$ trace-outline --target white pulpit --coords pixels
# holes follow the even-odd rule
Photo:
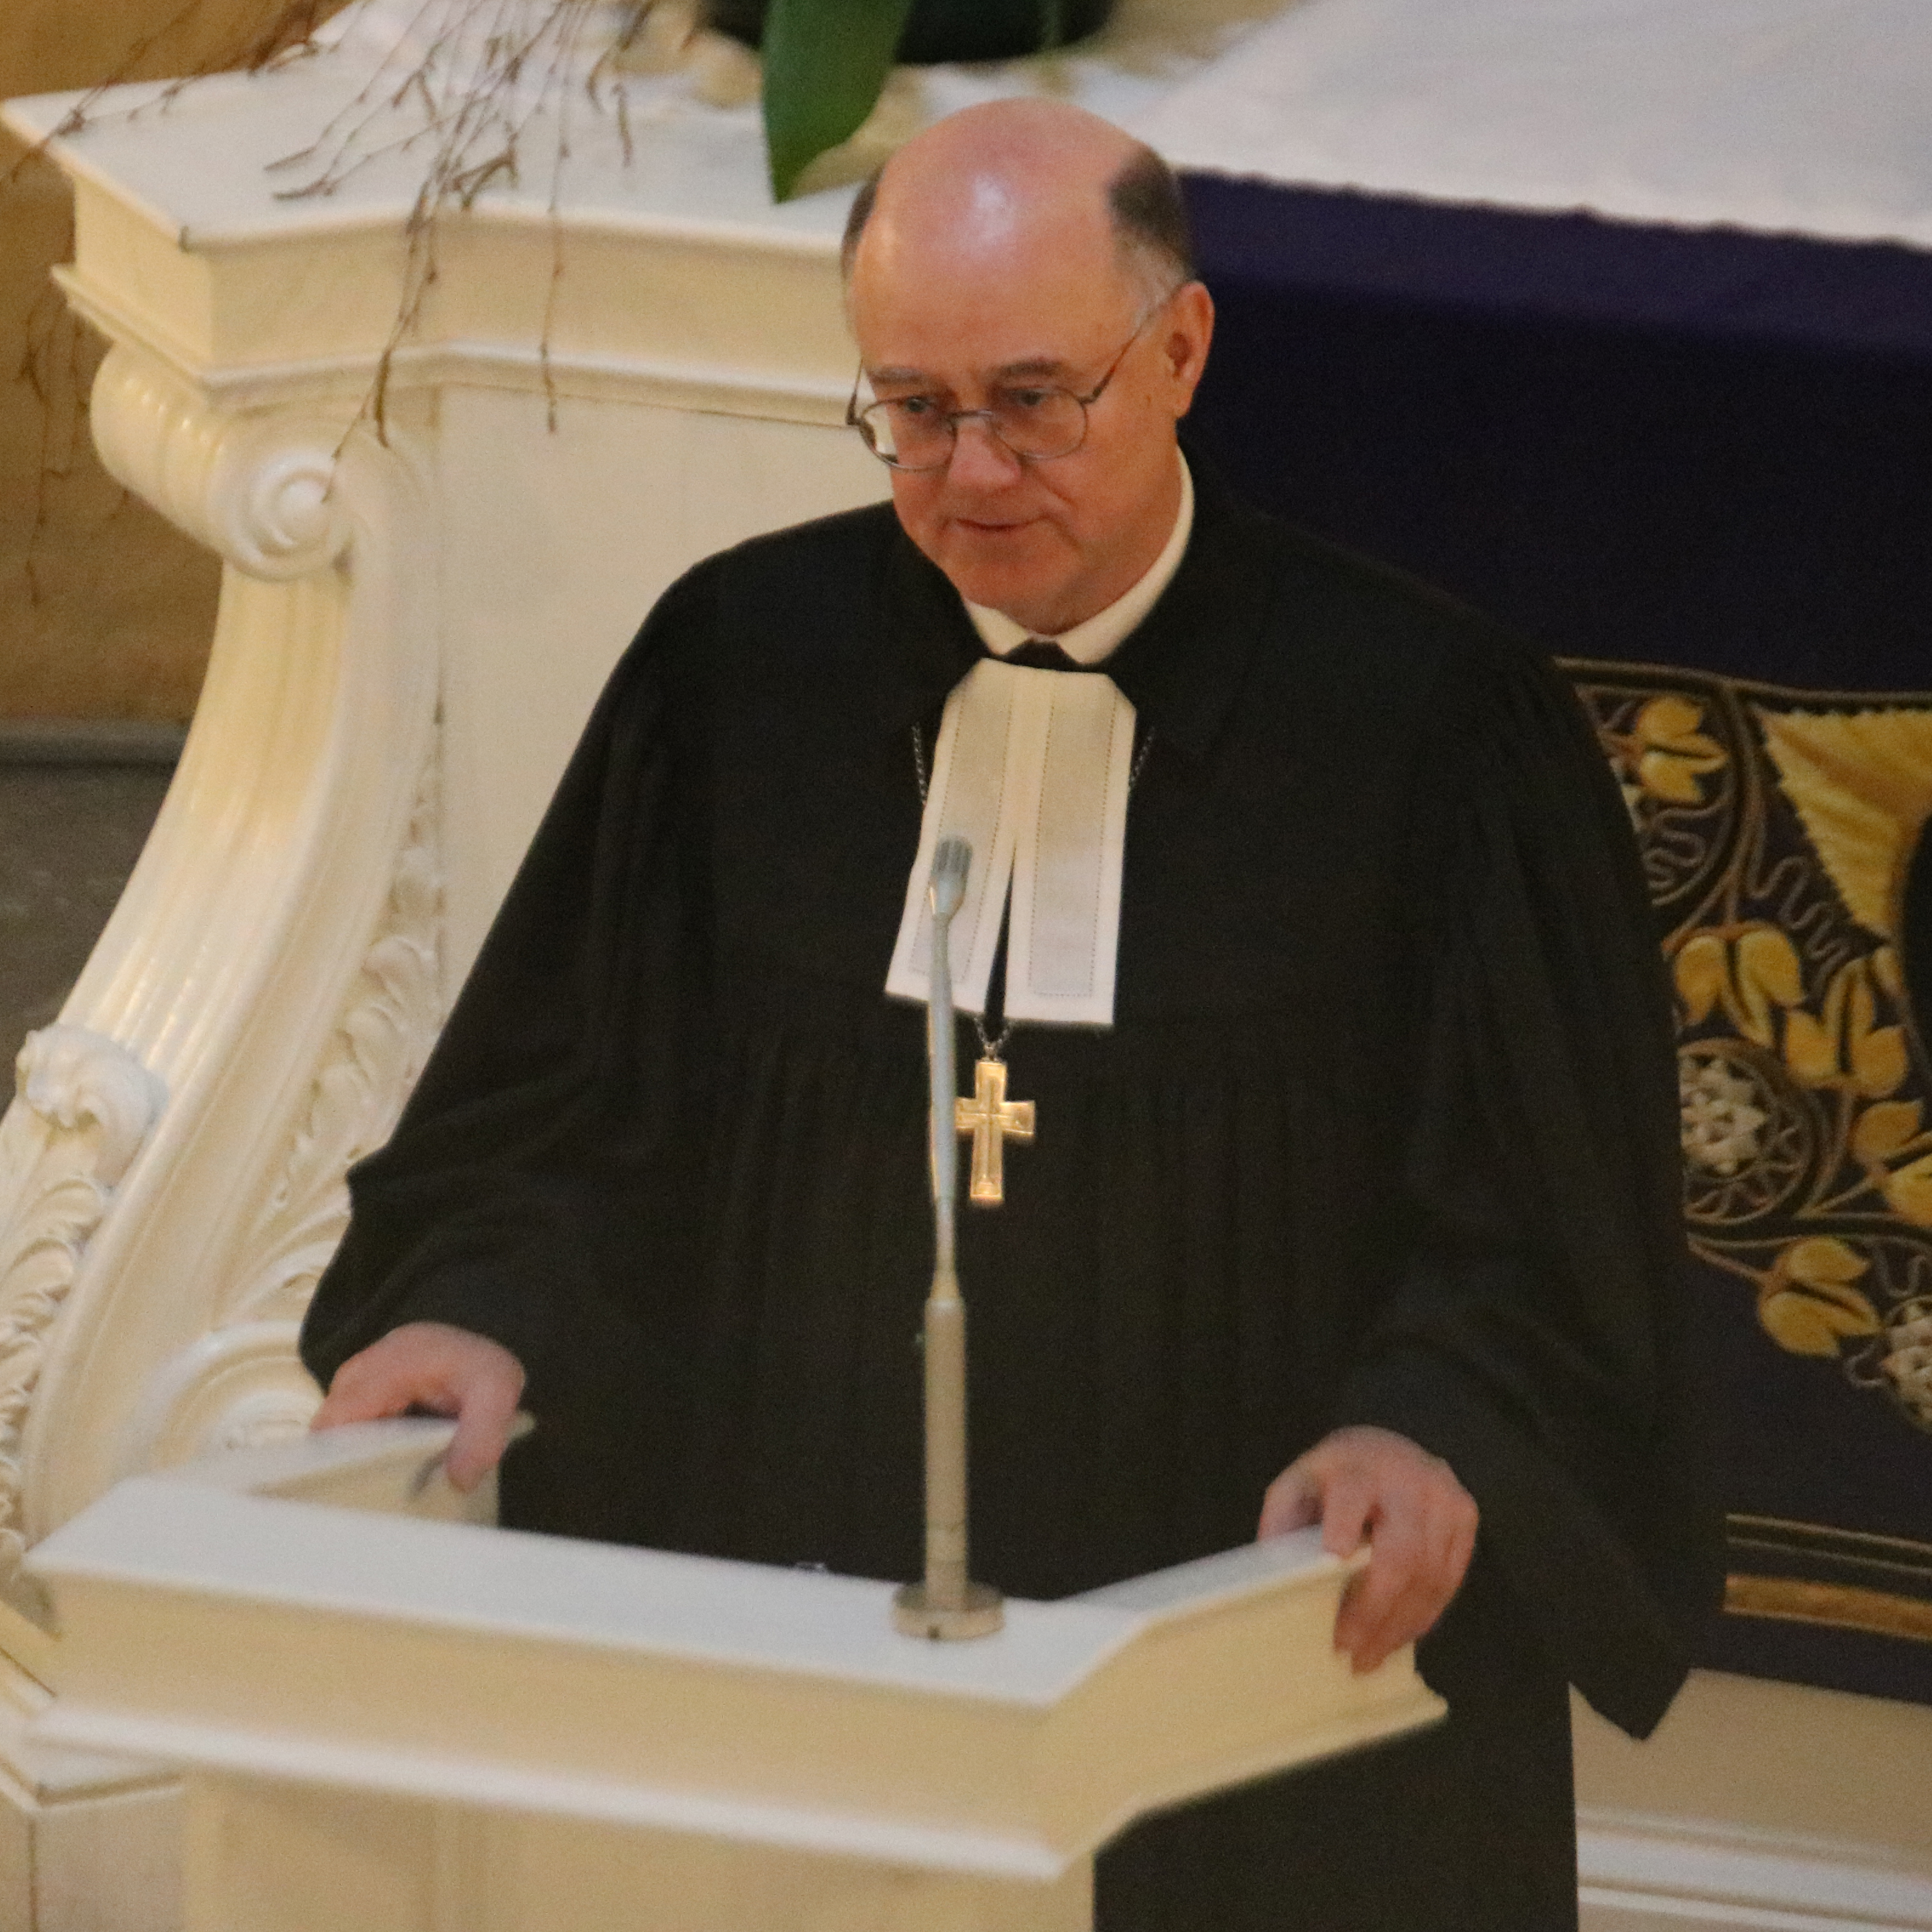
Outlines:
[[[186,1932],[1072,1932],[1090,1924],[1094,1850],[1141,1814],[1406,1730],[1441,1713],[1406,1651],[1363,1677],[1331,1646],[1336,1604],[1350,1570],[1304,1532],[1054,1604],[1012,1602],[998,1635],[949,1644],[897,1634],[888,1584],[498,1531],[467,1521],[439,1471],[450,1424],[406,1420],[218,1458],[123,1483],[44,1542],[28,1561],[62,1630],[63,1692],[34,1726],[41,1742],[174,1767],[188,1780]]]

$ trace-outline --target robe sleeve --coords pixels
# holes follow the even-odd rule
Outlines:
[[[636,1398],[626,1382],[639,1359],[663,1354],[666,1337],[640,1329],[675,1308],[664,1277],[676,1275],[688,1233],[689,1109],[706,1061],[706,889],[690,822],[706,794],[701,705],[685,687],[700,675],[713,601],[705,566],[663,597],[607,686],[392,1141],[350,1172],[350,1227],[311,1301],[301,1340],[304,1361],[324,1386],[348,1357],[404,1322],[440,1320],[486,1335],[510,1348],[527,1371],[526,1402],[542,1420],[567,1410],[579,1420]],[[644,1028],[635,1016],[647,1012],[670,1022]]]
[[[1391,1428],[1447,1460],[1479,1504],[1483,1542],[1556,1664],[1600,1712],[1636,1736],[1652,1729],[1680,1684],[1721,1578],[1688,1313],[1671,1007],[1626,811],[1575,695],[1548,664],[1492,638],[1442,692],[1410,818],[1417,941],[1415,1075],[1402,1176],[1416,1234],[1405,1274],[1374,1324],[1342,1395],[1338,1420]]]

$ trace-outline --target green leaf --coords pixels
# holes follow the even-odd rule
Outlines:
[[[888,77],[913,0],[771,0],[763,34],[764,108],[769,170],[775,200],[789,199],[804,168],[817,156],[849,138],[871,114]]]

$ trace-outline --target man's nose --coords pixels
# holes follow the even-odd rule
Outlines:
[[[956,441],[949,467],[949,481],[968,488],[995,489],[1008,486],[1016,480],[1022,466],[1021,459],[994,434],[991,424],[985,418],[975,416],[956,423]]]

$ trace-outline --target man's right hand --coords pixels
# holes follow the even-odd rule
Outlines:
[[[399,1415],[414,1408],[455,1418],[458,1426],[445,1460],[448,1476],[455,1488],[467,1492],[495,1467],[507,1445],[526,1378],[524,1367],[511,1352],[485,1337],[446,1324],[418,1322],[395,1329],[340,1365],[310,1426],[316,1430]]]

